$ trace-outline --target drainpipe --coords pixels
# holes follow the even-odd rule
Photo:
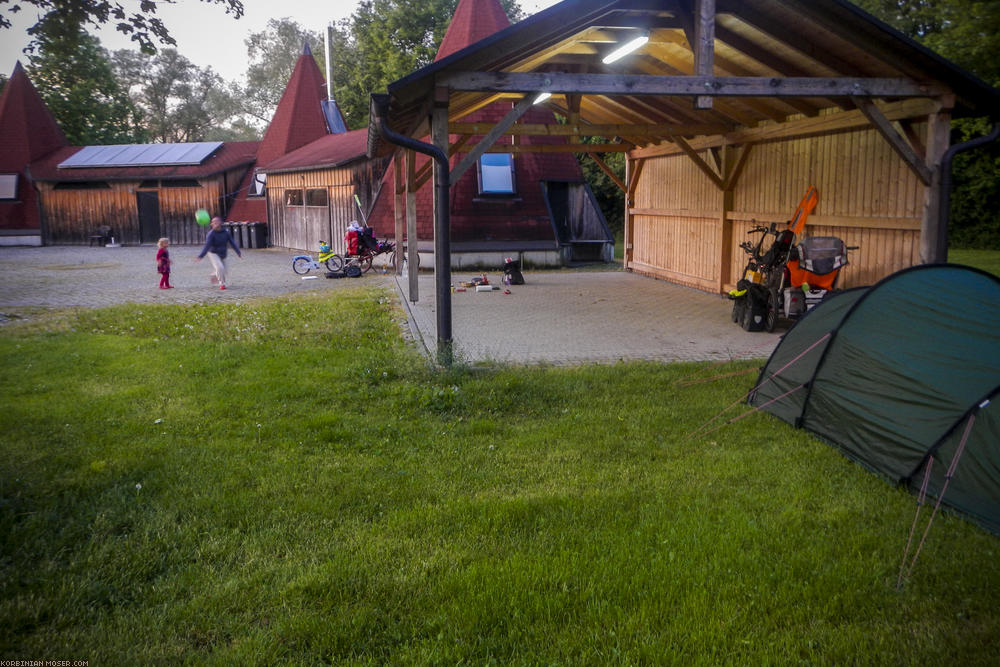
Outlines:
[[[943,156],[941,166],[941,193],[939,199],[939,233],[935,253],[937,261],[946,262],[948,251],[948,227],[950,219],[950,205],[952,186],[952,161],[955,155],[994,141],[1000,136],[1000,123],[996,123],[989,134],[950,147]]]
[[[435,145],[422,142],[394,131],[387,124],[389,96],[385,94],[371,94],[371,112],[380,136],[388,142],[429,156],[436,161],[438,167],[435,171],[435,208],[434,235],[437,353],[439,363],[449,367],[452,362],[452,328],[450,228],[449,206],[450,168],[448,157]]]

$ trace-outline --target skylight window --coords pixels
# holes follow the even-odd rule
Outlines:
[[[0,200],[17,200],[17,194],[18,174],[14,173],[15,174],[0,174]]]
[[[516,193],[514,171],[513,155],[508,153],[489,153],[483,155],[479,161],[479,171],[480,193],[486,195],[507,195]]]

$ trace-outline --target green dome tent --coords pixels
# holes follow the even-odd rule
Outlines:
[[[765,366],[747,402],[831,443],[850,458],[897,483],[928,495],[1000,535],[1000,278],[965,266],[945,264],[915,266],[891,275],[874,286],[841,292],[813,309],[786,334]]]

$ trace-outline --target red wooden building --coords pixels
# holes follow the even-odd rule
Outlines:
[[[563,136],[501,137],[491,152],[474,161],[450,187],[451,244],[453,265],[484,263],[497,264],[504,256],[514,255],[538,264],[556,264],[583,259],[612,259],[613,239],[573,153],[555,152],[568,142]],[[433,188],[429,185],[430,169],[429,159],[421,155],[413,157],[408,168],[406,154],[401,151],[394,156],[391,170],[387,173],[369,220],[378,236],[396,236],[396,219],[403,216],[403,193],[414,201],[415,219],[408,227],[407,240],[416,234],[421,252],[430,252],[433,233]],[[512,25],[497,0],[461,0],[435,57],[438,62]],[[456,147],[450,156],[452,173],[468,154],[461,147],[477,145],[495,124],[509,114],[514,105],[511,101],[489,101],[450,127],[449,143]],[[555,124],[553,112],[537,106],[523,115],[524,124]],[[552,152],[546,152],[544,146],[552,146]],[[533,153],[524,149],[534,145]]]

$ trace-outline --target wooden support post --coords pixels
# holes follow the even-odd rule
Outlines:
[[[431,116],[431,143],[439,149],[445,161],[443,165],[434,159],[434,248],[437,355],[438,362],[447,367],[451,367],[453,356],[451,281],[450,218],[450,166],[447,161],[449,139],[448,128],[448,108],[450,92],[447,88],[439,87],[434,92],[434,105]],[[509,117],[523,107],[519,103]],[[516,117],[509,121],[514,123]]]
[[[406,182],[405,173],[406,168],[405,159],[405,152],[401,150],[396,150],[393,160],[394,227],[394,239],[396,244],[395,255],[395,275],[400,276],[402,272],[404,246],[403,242],[406,225],[406,208],[405,186]]]
[[[635,206],[635,194],[646,159],[636,159],[626,158],[626,180],[627,186],[625,200],[625,220],[623,257],[625,268],[629,268],[631,263],[634,259],[634,216],[632,212]]]
[[[720,266],[719,270],[718,293],[724,292],[726,285],[732,283],[733,223],[728,217],[728,213],[733,209],[735,180],[727,177],[725,185],[719,196],[720,207],[719,220],[720,231],[719,238],[720,247],[719,260]],[[721,159],[722,173],[733,173],[735,169],[734,163],[742,162],[750,146],[745,147],[738,158],[733,146],[726,146],[722,148]]]
[[[582,99],[582,95],[576,94],[571,94],[567,93],[565,96],[569,115],[567,119],[569,125],[578,129],[580,122],[580,110]],[[569,144],[580,144],[580,138],[579,134],[570,135]]]
[[[417,203],[415,182],[416,178],[415,159],[416,153],[412,150],[405,150],[406,160],[405,170],[406,182],[406,226],[408,273],[409,300],[415,304],[419,299],[418,278],[418,243],[417,220]]]
[[[926,154],[926,163],[931,172],[931,184],[926,188],[925,204],[921,224],[920,249],[920,259],[922,263],[935,263],[947,261],[947,229],[942,227],[948,223],[940,218],[940,207],[942,176],[941,169],[943,156],[949,147],[950,139],[951,105],[946,103],[937,113],[931,114],[928,118]]]
[[[714,59],[715,19],[716,10],[715,0],[694,0],[694,37],[695,41],[692,45],[694,60],[694,76],[713,77]],[[709,96],[696,96],[694,105],[695,109],[711,109],[713,105],[713,98]]]

